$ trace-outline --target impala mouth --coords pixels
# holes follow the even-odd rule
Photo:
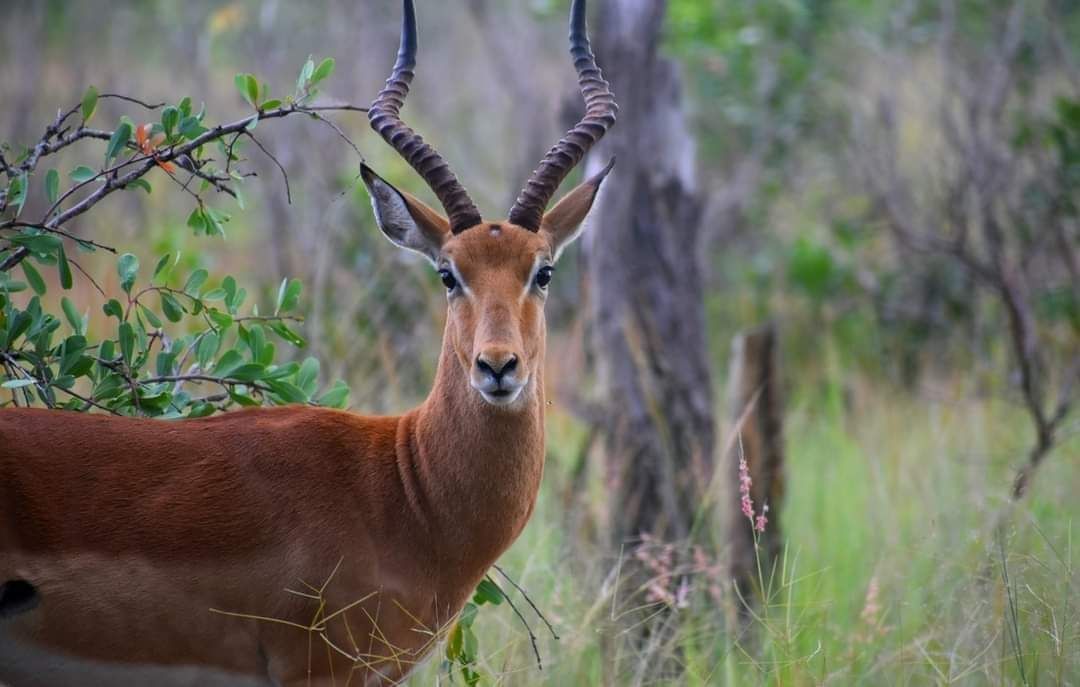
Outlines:
[[[508,386],[504,383],[499,385],[489,384],[478,385],[474,383],[474,387],[488,404],[495,406],[507,406],[513,404],[520,396],[525,384],[515,384]]]

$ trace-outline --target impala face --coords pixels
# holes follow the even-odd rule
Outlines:
[[[486,222],[442,156],[402,121],[400,115],[414,75],[417,35],[413,0],[405,0],[399,51],[389,79],[367,112],[372,127],[418,172],[439,199],[446,217],[384,181],[365,165],[360,168],[381,230],[392,242],[425,255],[437,269],[449,295],[447,338],[472,388],[487,404],[509,408],[526,406],[520,402],[531,382],[535,386],[544,345],[543,303],[558,253],[575,237],[614,161],[561,199],[550,211],[545,211],[560,184],[614,122],[618,106],[592,55],[587,32],[585,0],[574,0],[571,7],[570,47],[585,105],[585,116],[549,151],[524,186],[504,222]]]
[[[551,248],[544,236],[509,224],[492,224],[476,228],[449,239],[444,245],[436,264],[448,297],[448,337],[471,386],[488,404],[511,407],[522,395],[522,390],[541,373],[538,369],[545,331],[544,304],[553,270]]]
[[[447,340],[472,389],[488,404],[509,409],[525,406],[523,392],[539,378],[545,339],[544,305],[559,253],[577,234],[610,165],[599,174],[577,188],[546,214],[537,232],[508,222],[483,222],[454,234],[449,221],[414,197],[401,192],[366,167],[361,169],[381,231],[397,245],[423,254],[433,264],[447,292],[448,310]]]

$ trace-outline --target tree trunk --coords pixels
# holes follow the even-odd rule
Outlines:
[[[731,494],[728,500],[732,510],[730,539],[732,576],[746,602],[752,601],[759,582],[759,564],[762,575],[768,576],[780,551],[781,543],[779,514],[785,488],[781,398],[778,357],[778,338],[775,326],[769,325],[737,335],[732,348],[728,397],[729,411],[736,436],[724,467],[734,477],[740,473],[740,459],[745,458],[751,480],[750,494],[754,524],[743,511],[738,494]],[[754,525],[761,514],[767,516],[763,531],[758,532],[755,546]]]
[[[713,398],[707,353],[699,247],[702,204],[694,188],[694,148],[680,104],[680,82],[674,62],[657,55],[666,4],[665,0],[606,0],[594,24],[598,56],[620,105],[618,122],[589,164],[595,169],[614,154],[619,160],[593,211],[592,227],[585,234],[585,252],[591,290],[592,346],[607,413],[601,431],[610,482],[610,528],[617,547],[647,533],[667,542],[687,538],[711,474],[714,436]]]

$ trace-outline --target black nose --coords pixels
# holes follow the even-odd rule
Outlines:
[[[484,354],[480,354],[476,360],[477,367],[481,370],[492,376],[496,381],[500,381],[504,375],[516,369],[518,360],[517,356],[512,354],[504,358],[493,356],[489,357]]]

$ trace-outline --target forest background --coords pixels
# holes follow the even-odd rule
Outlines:
[[[528,632],[505,604],[483,610],[474,626],[479,650],[467,662],[483,681],[505,684],[1080,684],[1080,578],[1072,531],[1080,512],[1080,419],[1075,408],[1080,372],[1080,7],[1063,0],[609,0],[595,3],[592,26],[598,57],[622,106],[619,124],[588,165],[620,156],[585,238],[562,259],[549,301],[548,462],[540,502],[528,529],[501,561],[552,623],[559,638],[535,628],[544,670],[537,670]],[[363,113],[345,108],[262,121],[234,147],[237,178],[181,188],[160,168],[63,227],[129,258],[64,239],[66,255],[24,225],[0,226],[0,283],[9,334],[18,312],[54,313],[67,348],[50,351],[57,386],[51,397],[10,367],[37,329],[6,339],[4,403],[66,404],[149,414],[201,414],[250,402],[312,400],[369,412],[396,413],[422,401],[434,373],[445,299],[436,274],[380,237],[357,172],[361,157],[396,185],[435,203],[422,181],[372,132]],[[101,151],[145,150],[140,125],[162,122],[162,102],[178,109],[177,127],[204,105],[208,123],[240,121],[284,92],[316,105],[366,106],[380,89],[395,51],[400,8],[394,0],[304,2],[4,1],[0,29],[0,140],[5,141],[4,219],[40,217],[68,190],[99,170]],[[502,215],[545,150],[581,113],[565,45],[566,3],[552,0],[421,3],[421,54],[406,119],[448,157],[486,215]],[[145,349],[160,329],[220,366],[229,326],[256,364],[297,362],[288,380],[261,380],[252,367],[216,396],[194,382],[181,396],[110,388],[65,335]],[[735,378],[748,333],[774,331],[769,402],[782,467],[753,469],[757,507],[770,500],[769,524],[750,544],[755,569],[743,585],[731,583],[750,524],[739,515],[738,466],[746,404]],[[108,135],[63,148],[25,176],[15,169],[58,112],[74,106]],[[210,352],[196,300],[220,301],[229,321]],[[150,285],[132,331],[107,303],[128,298]],[[454,675],[454,656],[428,663],[415,685]],[[629,508],[662,500],[664,478],[683,505]],[[255,336],[239,318],[271,317]],[[86,113],[87,87],[100,94]]]

